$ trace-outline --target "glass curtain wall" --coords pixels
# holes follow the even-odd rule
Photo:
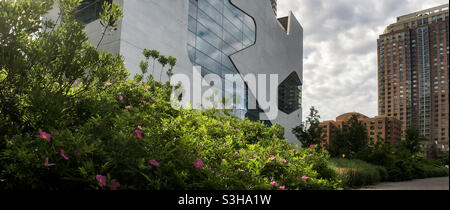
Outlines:
[[[233,115],[244,119],[246,111],[247,96],[236,91],[237,88],[243,88],[247,93],[246,86],[242,87],[225,88],[225,74],[240,74],[230,59],[229,56],[254,44],[256,39],[255,26],[253,19],[232,5],[229,0],[189,0],[189,22],[188,26],[189,40],[187,46],[190,59],[193,64],[202,67],[202,76],[209,74],[218,74],[222,79],[222,90],[224,98],[231,100],[245,108],[240,110],[234,106]]]

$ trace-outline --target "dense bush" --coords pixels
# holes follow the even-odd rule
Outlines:
[[[446,176],[448,173],[448,169],[438,164],[432,163],[433,161],[425,158],[422,152],[417,150],[417,147],[407,142],[403,142],[397,147],[393,147],[382,139],[373,145],[365,150],[358,153],[355,157],[356,158],[363,160],[369,163],[381,166],[387,169],[388,173],[387,181],[401,181],[439,176]],[[409,148],[413,148],[414,154]]]
[[[262,123],[236,118],[225,112],[188,110],[174,110],[170,103],[172,86],[155,81],[152,76],[145,75],[150,65],[145,62],[140,63],[144,74],[137,74],[133,80],[127,80],[128,73],[124,66],[122,57],[98,51],[87,42],[87,38],[83,31],[84,26],[70,16],[80,1],[70,0],[59,1],[64,13],[63,22],[56,28],[46,28],[56,24],[42,21],[40,17],[48,11],[54,3],[50,0],[0,0],[2,10],[0,23],[5,30],[7,44],[2,45],[0,81],[0,171],[0,189],[40,189],[51,190],[84,189],[114,189],[139,190],[184,189],[339,189],[340,183],[335,174],[328,166],[328,154],[314,147],[299,149],[286,142],[283,136],[283,128],[278,125],[268,127]],[[154,59],[173,67],[176,59]],[[145,50],[143,58],[152,58],[156,51]],[[113,23],[108,15],[104,23]],[[110,10],[108,14],[121,13]],[[166,72],[171,75],[171,68]]]
[[[108,185],[119,181],[122,189],[275,189],[283,186],[287,189],[338,189],[339,183],[327,165],[327,154],[311,148],[297,150],[283,139],[282,127],[277,126],[267,127],[262,123],[243,120],[224,114],[219,114],[213,111],[199,112],[192,110],[173,110],[169,102],[170,87],[151,80],[147,82],[125,81],[106,86],[103,92],[89,91],[86,97],[77,104],[93,117],[82,123],[61,122],[61,127],[19,134],[3,137],[7,144],[2,156],[4,187],[8,189],[81,189],[100,188],[96,175],[104,175]]]
[[[388,172],[384,167],[380,166],[373,165],[363,161],[355,159],[338,159],[332,158],[330,162],[331,167],[337,172],[338,176],[346,187],[356,187],[361,186],[372,185],[382,181],[386,180],[388,176]]]

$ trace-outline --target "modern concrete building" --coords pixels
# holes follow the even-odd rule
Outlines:
[[[386,115],[403,121],[403,130],[408,126],[415,124],[429,141],[425,147],[435,144],[439,149],[448,151],[449,135],[449,48],[448,40],[449,33],[448,4],[443,5],[397,17],[397,22],[388,26],[378,40],[378,76],[379,98],[379,115]]]
[[[279,86],[278,104],[280,108],[277,119],[264,121],[269,124],[278,123],[285,127],[285,136],[290,142],[300,144],[290,130],[301,122],[301,100],[303,44],[303,28],[291,12],[280,22],[276,16],[276,0],[121,0],[113,0],[122,6],[124,17],[119,23],[118,30],[106,37],[101,43],[100,48],[112,53],[119,54],[124,57],[126,66],[132,75],[140,73],[139,62],[144,59],[142,53],[143,49],[157,49],[161,54],[177,58],[177,64],[173,70],[174,74],[184,74],[192,78],[193,66],[201,66],[202,76],[212,73],[221,76],[225,85],[225,74],[237,74],[243,77],[248,73],[261,74],[278,74],[278,83],[267,87],[268,94],[275,86]],[[98,19],[98,13],[104,0],[84,0],[77,15],[79,20],[87,24],[86,29],[90,42],[95,45],[99,42],[101,31],[101,26]],[[264,120],[264,109],[248,109],[248,103],[257,97],[244,84],[245,93],[240,95],[234,90],[222,88],[225,95],[232,94],[236,97],[245,99],[238,102],[244,105],[245,109],[234,109],[233,114],[241,118],[246,117],[253,120]],[[154,77],[158,80],[161,76],[162,83],[169,80],[168,76],[155,71]],[[58,14],[56,8],[51,15]],[[162,68],[158,66],[154,69]]]
[[[358,119],[362,122],[367,129],[367,132],[369,141],[376,142],[380,137],[388,142],[392,145],[396,145],[397,143],[401,141],[402,135],[402,121],[399,120],[393,117],[382,116],[378,116],[371,118],[359,113],[352,112],[343,114],[337,117],[335,121],[325,121],[320,124],[322,130],[323,144],[330,145],[334,135],[338,129],[345,130],[348,126],[348,121],[353,115],[357,115]]]

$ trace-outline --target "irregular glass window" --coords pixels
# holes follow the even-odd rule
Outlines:
[[[231,4],[229,0],[189,0],[189,23],[188,25],[189,35],[187,47],[190,60],[195,65],[202,67],[202,75],[209,73],[217,74],[224,79],[226,74],[240,74],[232,62],[229,56],[254,44],[256,39],[256,26],[252,18]],[[234,90],[227,90],[223,87],[222,91],[224,99],[233,96],[233,100],[240,104],[246,104],[247,96],[238,94],[239,91]],[[234,115],[241,118],[245,117],[247,110],[233,110]]]
[[[279,85],[278,90],[278,106],[280,111],[282,111],[287,114],[290,114],[295,111],[301,108],[302,102],[302,84],[297,73],[293,72]]]

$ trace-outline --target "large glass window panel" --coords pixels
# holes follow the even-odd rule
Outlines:
[[[199,2],[198,6],[200,10],[201,10],[204,12],[213,19],[216,23],[221,24],[222,22],[222,18],[223,18],[222,14],[217,11],[212,5],[208,3],[208,0],[200,0],[197,2]]]
[[[243,32],[245,36],[243,37],[245,37],[252,41],[253,42],[255,41],[255,37],[256,35],[255,31],[244,25],[243,28]]]
[[[239,41],[242,41],[242,34],[244,33],[229,21],[227,20],[229,19],[224,18],[223,20],[223,24],[224,30],[228,31],[230,34],[231,35]]]
[[[193,32],[189,31],[188,34],[188,44],[192,46],[193,47],[197,46],[196,45],[196,37],[197,37]]]
[[[194,47],[190,45],[188,45],[187,48],[189,57],[191,62],[194,63],[195,63],[195,51],[196,51]]]
[[[225,7],[224,10],[224,17],[230,21],[232,23],[238,28],[241,28],[243,23],[242,22],[236,14],[232,12],[229,8]]]
[[[204,27],[202,25],[198,24],[197,27],[197,36],[205,40],[209,43],[218,48],[220,48],[221,44],[221,39]]]
[[[245,16],[243,20],[244,26],[248,27],[250,30],[254,32],[255,30],[256,32],[255,24],[252,18],[247,16]]]
[[[199,9],[198,16],[198,21],[207,28],[213,32],[219,37],[221,37],[222,31],[222,27],[215,22],[210,17],[200,10]]]
[[[238,74],[238,71],[233,64],[229,56],[253,44],[256,38],[255,29],[256,28],[253,19],[235,7],[227,0],[189,0],[189,24],[188,28],[189,32],[188,49],[189,57],[194,65],[198,65],[202,67],[202,77],[209,73],[214,73],[220,75],[223,79],[225,85],[224,74]],[[246,104],[246,89],[244,89],[244,93],[238,92],[233,87],[226,89],[223,86],[223,96],[228,98],[232,101],[244,105]],[[244,117],[248,110],[239,110],[235,107],[233,112],[236,117]]]
[[[221,62],[221,52],[216,49],[218,48],[216,48],[205,41],[202,38],[198,37],[197,38],[197,43],[196,47],[205,54],[212,58],[219,63]]]
[[[220,75],[221,73],[220,64],[205,54],[199,51],[197,51],[196,54],[196,61],[195,63],[202,66],[215,73]]]
[[[197,23],[197,22],[193,17],[189,16],[188,21],[188,27],[189,31],[196,33]]]
[[[224,0],[224,6],[225,4],[224,11],[226,7],[227,8],[234,14],[232,15],[238,18],[238,19],[243,20],[243,18],[244,14],[240,10],[236,8],[232,5],[231,4],[229,1],[230,0]]]
[[[230,69],[234,69],[234,66],[228,56],[224,54],[222,54],[222,64],[226,67]]]
[[[224,12],[223,11],[223,6],[224,8],[223,1],[224,0],[210,0],[209,3],[220,13]]]
[[[243,44],[233,36],[231,34],[224,30],[223,33],[223,38],[225,42],[234,48],[235,51],[233,53],[241,49],[242,49]]]
[[[197,14],[197,7],[195,3],[192,3],[192,1],[190,1],[189,6],[189,15],[195,18],[196,18]]]

